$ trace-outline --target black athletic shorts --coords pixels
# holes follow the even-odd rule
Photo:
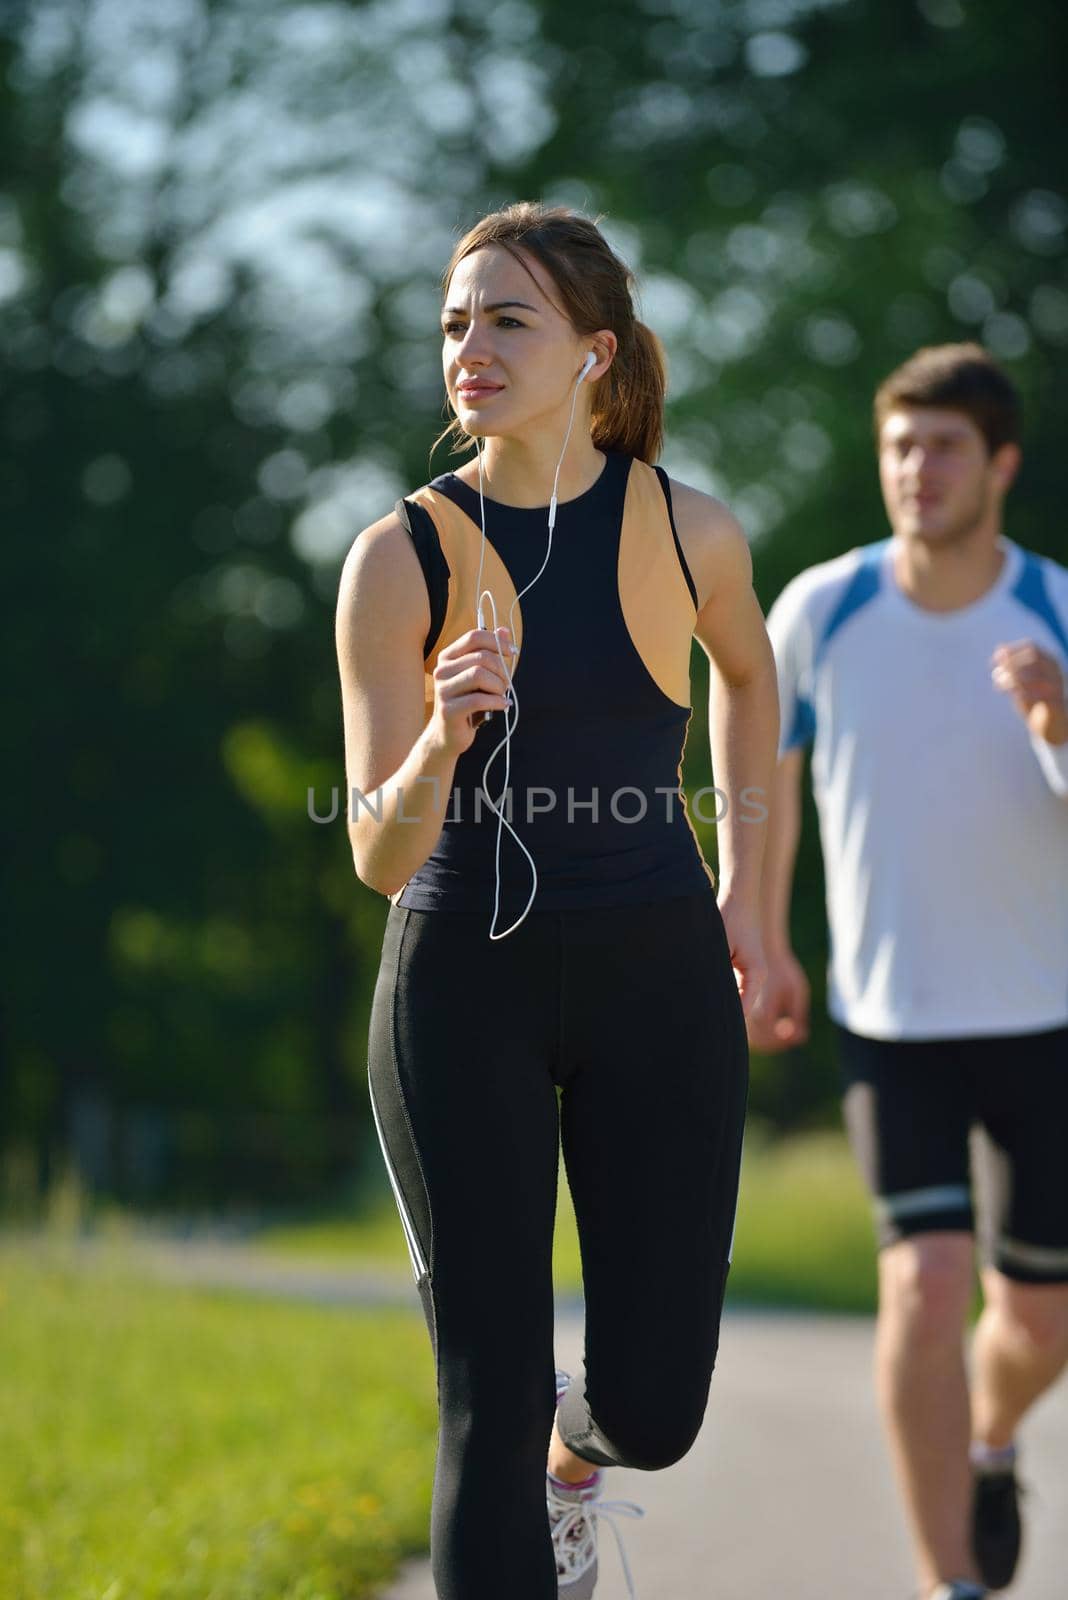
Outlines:
[[[920,1233],[945,1230],[976,1232],[971,1179],[974,1170],[979,1197],[979,1233],[984,1261],[1016,1280],[1038,1283],[1068,1282],[1068,1027],[1018,1036],[886,1041],[859,1036],[838,1025],[846,1130],[874,1199],[880,1247]]]

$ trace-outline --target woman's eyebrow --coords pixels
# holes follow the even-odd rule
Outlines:
[[[514,301],[503,301],[484,306],[483,310],[489,313],[512,307],[520,308],[540,314],[537,308],[524,302]],[[466,309],[462,307],[445,307],[442,315],[467,315]]]

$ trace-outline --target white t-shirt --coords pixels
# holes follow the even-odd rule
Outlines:
[[[1032,736],[1008,695],[992,685],[990,657],[997,645],[1031,638],[1068,672],[1068,570],[1002,539],[1005,560],[994,586],[976,602],[946,614],[923,610],[902,593],[893,574],[892,539],[811,567],[786,586],[767,619],[779,673],[784,752],[813,740],[812,769],[824,859],[831,944],[828,1006],[833,1017],[854,1032],[881,1040],[1029,1033],[1068,1024],[1068,745],[1055,748]]]

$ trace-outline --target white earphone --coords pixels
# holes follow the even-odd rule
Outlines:
[[[510,771],[510,740],[518,721],[519,707],[510,664],[506,661],[498,639],[497,650],[509,684],[511,718],[506,707],[504,736],[487,759],[482,773],[481,787],[498,819],[495,858],[496,880],[494,907],[489,936],[492,941],[504,938],[518,927],[528,914],[537,891],[537,869],[531,854],[501,808],[507,796]],[[500,866],[502,829],[505,825],[530,863],[533,881],[527,904],[518,919],[502,933],[494,932],[499,911],[501,880]],[[568,426],[555,472],[548,517],[548,541],[544,559],[533,579],[515,596],[509,608],[508,627],[513,638],[512,619],[515,606],[541,576],[549,562],[557,509],[556,493],[563,460],[572,431],[579,387],[598,361],[597,353],[590,350],[575,381]],[[486,534],[482,443],[480,437],[476,442],[479,465],[479,488],[481,523],[480,559],[476,589],[476,621],[479,629],[486,629],[483,601],[488,599],[492,614],[494,635],[498,626],[495,602],[491,592],[482,588]],[[505,774],[499,802],[494,800],[487,787],[489,770],[502,748],[505,752]]]

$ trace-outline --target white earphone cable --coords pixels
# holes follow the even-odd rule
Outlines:
[[[501,807],[507,802],[510,771],[510,750],[511,736],[518,722],[519,704],[511,667],[505,658],[498,638],[497,650],[508,680],[512,714],[505,710],[505,733],[486,761],[481,778],[482,790],[498,818],[495,851],[495,887],[494,908],[489,935],[491,940],[503,939],[518,928],[529,912],[537,891],[538,877],[534,859]],[[501,885],[501,846],[503,825],[507,827],[528,860],[532,874],[532,887],[524,910],[514,923],[503,932],[494,932],[499,912]],[[588,359],[574,386],[569,421],[555,472],[548,516],[548,539],[544,559],[536,574],[515,596],[509,609],[507,626],[514,644],[512,624],[515,607],[543,574],[550,558],[557,508],[557,490],[563,461],[573,428],[579,388],[589,368]],[[497,617],[495,602],[491,591],[482,589],[486,536],[482,440],[476,440],[479,469],[479,489],[481,524],[480,556],[477,583],[476,621],[480,629],[485,627],[483,601],[488,598],[493,618],[493,630],[496,639]],[[505,771],[500,807],[490,794],[487,785],[490,768],[503,747],[505,751]]]

